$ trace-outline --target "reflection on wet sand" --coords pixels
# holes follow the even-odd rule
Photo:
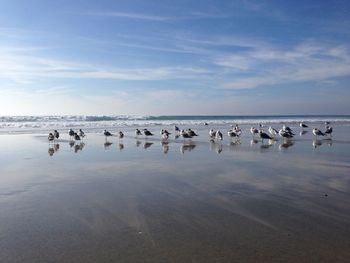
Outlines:
[[[285,140],[279,145],[279,149],[282,150],[282,149],[286,149],[294,145],[294,142],[290,140]]]
[[[123,143],[119,143],[118,146],[118,148],[121,152],[124,148],[124,144]]]
[[[69,143],[69,145],[71,148],[75,145],[75,141],[70,140]]]
[[[55,144],[49,144],[49,147],[48,152],[49,156],[53,156],[53,154],[57,152],[59,149],[60,145],[57,143],[53,143]]]
[[[302,136],[308,133],[308,131],[304,130],[300,132],[299,135]]]
[[[162,147],[164,155],[165,154],[167,154],[169,150],[169,142],[167,141],[162,140],[160,143]]]
[[[83,150],[83,149],[85,145],[86,144],[82,142],[80,143],[75,145],[74,148],[75,153],[76,153]]]
[[[223,146],[221,142],[222,141],[218,141],[218,142],[212,139],[212,140],[209,141],[209,149],[210,151],[214,151],[218,154],[220,154],[223,150]]]
[[[145,142],[143,146],[144,149],[148,149],[150,147],[155,143],[152,142]]]
[[[312,146],[315,148],[319,147],[325,143],[326,144],[329,146],[332,146],[333,142],[332,139],[314,139],[312,142]]]
[[[251,141],[250,139],[250,144],[251,146],[260,142],[259,141],[258,139],[252,139]]]
[[[194,142],[190,141],[186,142],[185,142],[181,145],[180,150],[180,151],[183,155],[186,151],[191,152],[196,146],[196,144]]]
[[[113,143],[108,141],[105,141],[104,145],[104,149],[107,150],[108,150]]]
[[[136,147],[138,147],[143,143],[139,140],[135,140],[137,141],[135,143]]]

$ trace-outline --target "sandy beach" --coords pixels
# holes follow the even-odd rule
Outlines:
[[[68,135],[62,130],[60,139],[49,146],[46,133],[26,134],[0,134],[0,262],[206,262],[348,262],[350,254],[350,154],[349,125],[335,125],[333,138],[315,140],[311,132],[301,135],[299,127],[292,127],[298,132],[293,140],[286,142],[281,139],[270,143],[253,140],[248,126],[243,126],[243,134],[239,140],[231,140],[226,136],[221,142],[210,142],[208,136],[209,127],[199,126],[192,127],[200,136],[190,140],[170,138],[165,142],[160,139],[158,127],[147,127],[156,134],[151,138],[135,138],[132,126],[122,129],[126,135],[123,141],[114,136],[106,140],[102,133],[91,132],[79,143],[70,143]],[[228,127],[219,127],[225,132]]]

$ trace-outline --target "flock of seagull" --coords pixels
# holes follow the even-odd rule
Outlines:
[[[251,126],[250,131],[254,138],[259,137],[262,141],[262,142],[266,139],[271,140],[275,140],[278,135],[285,139],[289,139],[294,138],[295,134],[291,128],[285,125],[284,124],[280,130],[276,129],[270,126],[271,127],[266,128],[263,124],[259,124],[259,129]],[[180,130],[178,126],[174,126],[174,130],[175,138],[181,137],[184,139],[190,139],[199,135],[190,128]],[[325,122],[325,131],[323,132],[318,128],[313,128],[312,132],[315,137],[324,136],[332,136],[333,128],[329,124],[329,122]],[[77,132],[71,129],[68,132],[71,141],[81,141],[85,137],[85,133],[81,129]],[[227,134],[229,138],[238,138],[241,136],[242,132],[241,128],[237,125],[231,125],[231,129],[228,130]],[[216,140],[220,141],[223,140],[223,133],[219,130],[209,129],[209,138],[211,141]],[[136,128],[135,133],[136,138],[144,135],[147,139],[147,137],[154,136],[154,134],[146,128],[142,130]],[[121,130],[116,134],[111,133],[110,131],[104,130],[104,135],[107,141],[107,137],[116,136],[121,140],[124,138],[124,134]],[[55,132],[49,133],[48,138],[49,142],[53,142],[60,137],[59,131],[55,130],[53,131]],[[165,129],[161,129],[160,135],[163,140],[167,140],[172,133],[171,133]],[[303,130],[309,128],[305,123],[301,122],[300,126]]]

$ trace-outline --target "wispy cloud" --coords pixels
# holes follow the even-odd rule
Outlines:
[[[90,79],[135,80],[158,80],[181,79],[196,79],[208,73],[207,69],[192,67],[173,66],[134,68],[118,68],[95,65],[96,64],[86,64],[69,61],[63,61],[51,59],[49,58],[18,54],[19,53],[14,54],[6,52],[7,48],[1,49],[0,47],[0,79],[12,80],[16,82],[31,81],[31,80],[35,81],[39,78],[60,78],[65,79],[69,78]]]
[[[292,48],[283,50],[272,46],[268,49],[264,48],[257,48],[252,51],[225,57],[219,57],[213,60],[215,64],[224,68],[226,72],[234,74],[234,80],[230,81],[224,81],[224,87],[231,89],[248,89],[266,85],[312,81],[319,81],[341,76],[346,76],[350,75],[350,50],[346,46],[340,45],[333,46],[319,43],[306,42]]]
[[[173,21],[188,20],[207,19],[211,19],[226,18],[229,16],[223,14],[215,13],[193,12],[186,14],[188,15],[172,16],[167,16],[155,14],[138,13],[126,12],[119,12],[115,11],[113,12],[82,12],[74,13],[79,15],[94,16],[104,17],[117,18],[136,20],[149,21],[160,22]]]
[[[176,20],[176,17],[155,15],[137,13],[119,12],[84,12],[78,14],[85,15],[93,16],[110,17],[121,18],[138,20],[159,21],[165,21]]]

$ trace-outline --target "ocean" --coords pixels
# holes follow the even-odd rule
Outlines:
[[[333,123],[345,125],[350,125],[350,115],[253,115],[249,116],[235,115],[171,115],[164,116],[137,115],[56,115],[54,116],[0,116],[0,133],[4,134],[11,133],[35,133],[47,131],[54,129],[81,128],[91,132],[98,131],[102,129],[110,129],[116,127],[142,127],[182,125],[183,126],[202,125],[206,123],[210,125],[229,125],[233,124],[252,125],[257,125],[258,123],[267,124],[287,124],[292,125],[297,124],[302,121],[311,124],[322,124],[326,121]]]

